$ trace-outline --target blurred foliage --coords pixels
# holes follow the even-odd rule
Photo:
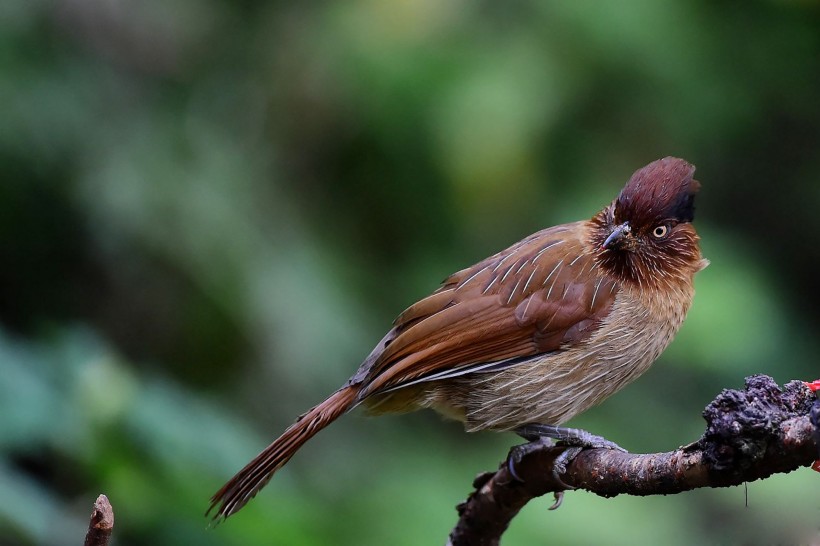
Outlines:
[[[818,378],[817,212],[820,206],[820,12],[813,1],[668,2],[355,0],[344,2],[13,0],[0,4],[0,173],[0,542],[14,544],[78,544],[97,493],[108,493],[115,510],[117,544],[441,544],[455,521],[454,505],[466,495],[473,475],[493,467],[517,438],[493,434],[469,435],[429,413],[367,420],[354,412],[313,440],[246,510],[219,528],[209,530],[202,516],[209,495],[301,412],[343,382],[404,307],[434,289],[439,279],[544,226],[590,216],[612,198],[634,169],[668,154],[695,162],[702,185],[697,223],[711,267],[699,275],[697,300],[677,341],[644,378],[574,422],[636,451],[666,450],[697,438],[704,428],[698,412],[723,387],[740,387],[745,374],[766,372],[780,381]],[[672,497],[602,499],[580,492],[569,494],[559,513],[547,513],[548,499],[531,503],[514,522],[504,544],[805,543],[818,540],[818,476],[805,470],[748,485],[748,506],[743,488],[698,491]]]

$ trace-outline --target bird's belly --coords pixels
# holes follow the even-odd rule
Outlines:
[[[498,372],[484,374],[478,373],[452,380],[433,388],[429,404],[441,413],[464,420],[467,431],[486,429],[507,430],[528,423],[561,424],[613,394],[646,371],[671,341],[685,318],[688,304],[672,307],[637,306],[627,297],[615,301],[612,312],[592,336],[579,345],[535,357],[531,360]]]

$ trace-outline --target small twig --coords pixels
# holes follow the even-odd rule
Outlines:
[[[107,546],[109,542],[113,529],[114,521],[114,516],[113,509],[106,495],[102,494],[96,499],[85,539],[84,546]]]
[[[816,398],[803,382],[793,381],[782,390],[767,375],[747,378],[745,391],[725,390],[703,411],[708,428],[700,440],[671,452],[651,454],[632,454],[602,449],[585,450],[575,458],[561,479],[569,485],[607,498],[622,494],[640,495],[673,494],[701,487],[722,487],[738,485],[810,465],[818,457],[817,430],[809,415]],[[496,472],[481,474],[473,484],[475,490],[466,501],[458,506],[460,519],[450,536],[448,544],[454,546],[496,546],[511,520],[528,501],[545,494],[561,492],[562,486],[553,477],[550,468],[563,447],[547,447],[528,452],[515,466],[516,479],[510,471],[508,461],[504,461]]]

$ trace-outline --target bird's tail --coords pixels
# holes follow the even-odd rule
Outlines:
[[[354,386],[345,386],[298,418],[284,433],[260,453],[213,495],[206,517],[216,507],[215,520],[227,518],[238,511],[267,484],[275,472],[287,463],[297,450],[318,432],[354,406],[357,401],[358,388]]]

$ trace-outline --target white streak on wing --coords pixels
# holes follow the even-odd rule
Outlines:
[[[596,286],[591,302],[590,307],[590,311],[594,310],[594,305],[597,294],[604,279],[600,278],[597,283]]]
[[[500,281],[502,284],[515,266],[518,260],[516,260],[508,269],[503,276]]]
[[[488,285],[483,291],[482,294],[486,294],[493,285],[498,279],[499,277],[496,275],[491,281]]]
[[[528,287],[539,266],[536,265],[533,269],[526,282],[522,290],[523,293],[526,293]]]
[[[560,240],[552,243],[548,245],[543,248],[537,253],[533,259],[533,263],[547,250],[559,244],[561,244],[565,242],[564,240]]]
[[[409,386],[421,383],[444,379],[449,379],[473,373],[478,373],[486,368],[494,366],[504,362],[505,361],[493,361],[475,365],[470,365],[459,368],[442,370],[442,371],[419,378],[385,389],[379,391],[379,394],[389,393]]]
[[[553,269],[545,279],[542,284],[542,286],[546,286],[546,284],[559,267],[562,265],[563,259],[556,264],[556,265]]]
[[[487,270],[490,266],[484,266],[486,267],[482,268],[465,280],[460,283],[456,288],[456,291],[463,287],[472,280],[483,272]]]
[[[546,298],[548,301],[549,299],[552,291],[554,287],[557,280],[557,274],[556,277],[553,281],[549,289]],[[563,259],[556,265],[556,269],[557,269],[562,265]],[[555,272],[555,270],[552,271]]]
[[[514,252],[510,252],[510,253],[503,257],[496,265],[492,270],[494,273],[501,267],[504,262],[514,254]]]
[[[520,277],[510,294],[507,301],[508,306],[511,302],[518,287],[520,283],[521,280]]]
[[[524,310],[521,316],[521,320],[522,324],[525,321],[527,312],[531,302],[532,302],[533,297],[532,295],[527,298],[527,302],[525,306]]]

